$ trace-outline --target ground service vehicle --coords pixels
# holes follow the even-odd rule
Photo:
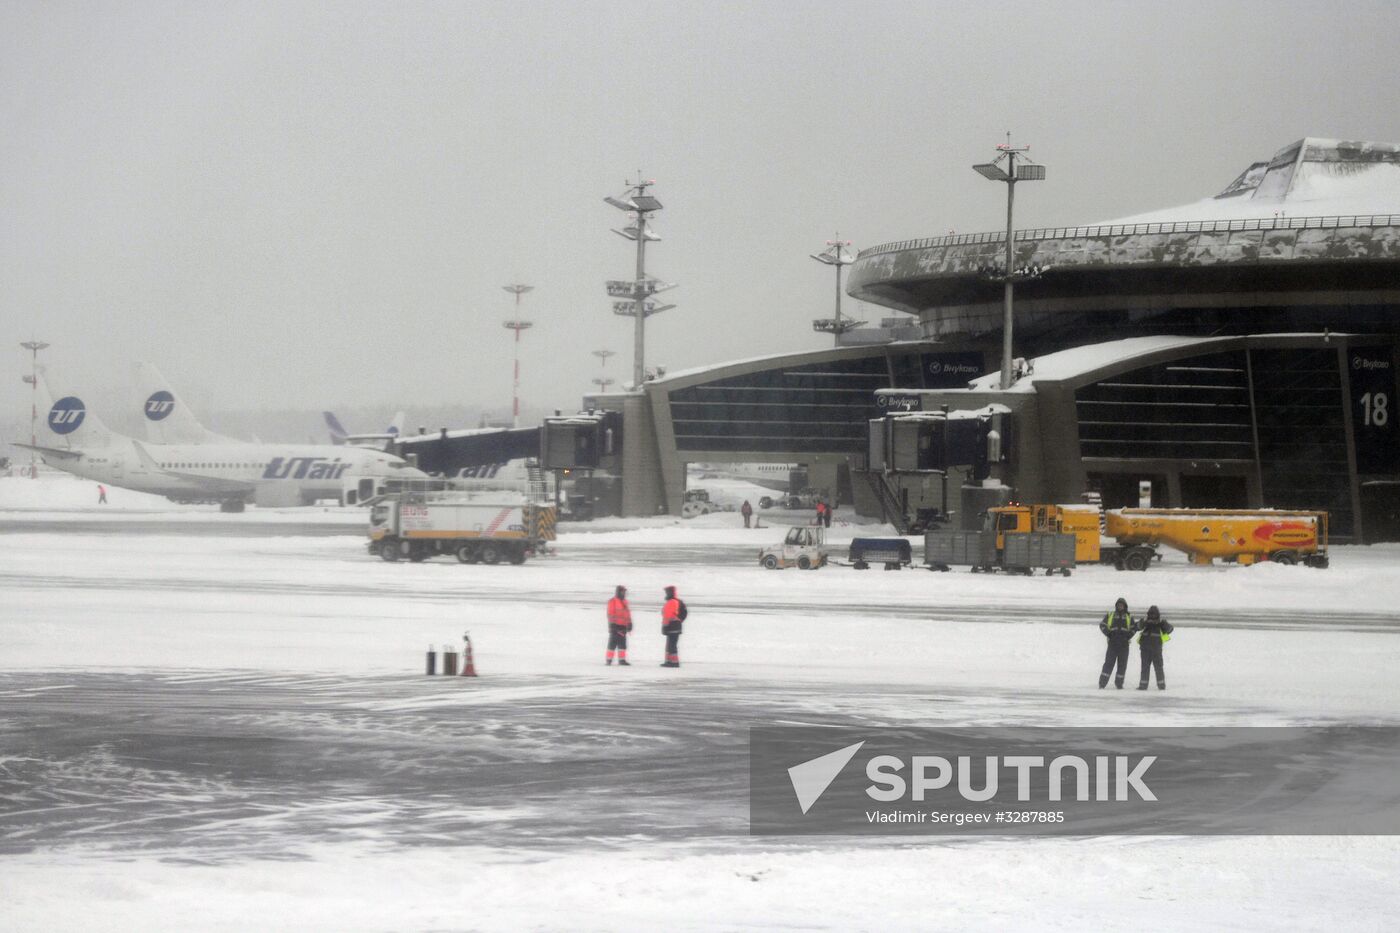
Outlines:
[[[1266,561],[1289,565],[1300,563],[1317,568],[1328,567],[1328,513],[1319,511],[1152,509],[1122,509],[1105,512],[1105,532],[1125,546],[1166,545],[1187,554],[1193,564],[1209,565],[1216,557],[1228,562],[1251,564]]]
[[[721,510],[717,504],[712,502],[708,491],[702,488],[697,488],[685,491],[681,514],[683,518],[691,518]]]
[[[759,499],[759,508],[764,509],[778,507],[788,510],[795,510],[815,508],[816,502],[821,495],[818,490],[811,488],[806,488],[776,497],[764,496]]]
[[[980,531],[934,530],[925,534],[925,564],[932,570],[947,571],[954,565],[969,565],[973,572],[993,572],[999,568],[1009,573],[1032,574],[1042,568],[1047,576],[1057,572],[1068,577],[1076,565],[1076,537],[1071,534],[1056,532],[1029,532],[1005,531],[1001,533],[988,529]]]
[[[386,561],[405,559],[416,562],[440,554],[454,554],[461,563],[523,563],[528,555],[539,552],[544,543],[555,539],[556,509],[551,505],[520,501],[510,502],[472,499],[448,494],[430,495],[403,493],[386,497],[371,508],[369,549]]]
[[[1104,543],[1101,528],[1101,513],[1097,507],[1088,505],[1061,505],[1047,504],[1025,505],[1015,503],[988,509],[985,529],[996,533],[995,549],[999,558],[1004,552],[1007,533],[1036,533],[1069,534],[1075,537],[1074,564],[1110,564],[1121,570],[1144,571],[1157,556],[1155,542],[1144,539]]]
[[[790,529],[782,544],[762,549],[759,553],[759,564],[768,569],[780,569],[793,566],[803,569],[817,569],[827,564],[829,553],[825,544],[824,529],[821,525],[795,526]]]
[[[911,544],[903,538],[854,538],[851,543],[849,551],[849,559],[857,570],[867,569],[873,563],[883,564],[886,570],[898,570],[912,562]]]

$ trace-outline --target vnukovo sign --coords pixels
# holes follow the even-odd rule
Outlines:
[[[878,729],[861,732],[809,727],[753,728],[750,748],[751,832],[757,834],[911,833],[979,832],[1025,834],[1181,833],[1400,833],[1400,728],[1058,729],[919,730]]]

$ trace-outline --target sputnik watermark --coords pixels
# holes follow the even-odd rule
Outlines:
[[[1074,799],[1078,801],[1129,801],[1135,793],[1137,800],[1154,801],[1158,799],[1143,780],[1147,771],[1156,760],[1156,756],[1095,756],[1093,767],[1081,756],[1065,755],[1053,757],[1047,767],[1045,755],[988,756],[984,758],[982,787],[973,787],[974,769],[971,756],[958,756],[955,764],[941,756],[915,756],[909,761],[910,780],[901,775],[906,763],[897,756],[881,755],[870,759],[866,767],[867,777],[874,783],[865,791],[872,799],[883,802],[900,801],[907,796],[915,802],[923,802],[928,792],[950,787],[956,772],[956,791],[963,800],[985,803],[996,798],[1001,787],[999,776],[1003,769],[1015,771],[1016,801],[1025,802],[1032,800],[1032,783],[1038,770],[1045,785],[1038,798],[1057,803],[1063,799],[1063,785],[1069,772],[1072,780]],[[1091,770],[1094,776],[1094,793],[1089,792]]]
[[[751,831],[758,834],[1001,832],[1026,834],[1079,833],[1400,833],[1400,727],[1321,728],[1139,729],[836,730],[805,727],[752,729],[750,748]]]

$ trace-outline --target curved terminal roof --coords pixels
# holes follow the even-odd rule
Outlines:
[[[1306,137],[1280,149],[1269,160],[1253,163],[1216,196],[1178,207],[1157,210],[1099,222],[1107,225],[1257,218],[1392,214],[1400,214],[1400,144]]]
[[[1138,332],[1180,327],[1194,333],[1249,332],[1261,322],[1229,314],[1229,309],[1252,308],[1254,317],[1268,316],[1270,308],[1300,308],[1286,323],[1289,328],[1338,327],[1347,310],[1315,314],[1307,308],[1373,308],[1372,320],[1357,327],[1394,329],[1400,306],[1400,148],[1397,144],[1306,138],[1282,147],[1270,161],[1253,163],[1215,197],[1188,205],[1086,226],[1017,230],[1014,269],[1036,266],[1049,271],[1016,286],[1017,334],[1072,337],[1071,330],[1088,321],[1102,330],[1109,316],[1132,312]],[[1004,264],[1005,232],[1001,231],[893,242],[861,251],[847,281],[851,296],[918,315],[925,337],[990,334],[1001,329],[1002,285],[994,276]]]

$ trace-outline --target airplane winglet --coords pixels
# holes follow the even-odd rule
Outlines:
[[[143,467],[149,470],[160,473],[166,471],[154,460],[141,442],[133,439],[132,444],[135,449]]]

